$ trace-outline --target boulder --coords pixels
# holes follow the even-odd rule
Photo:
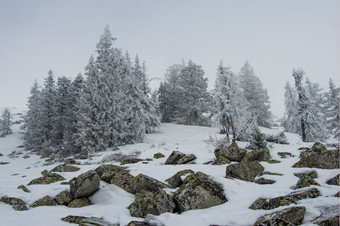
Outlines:
[[[242,162],[260,161],[267,161],[271,158],[269,150],[267,147],[263,147],[265,148],[256,149],[249,152],[245,154],[244,159],[243,157]]]
[[[77,164],[77,163],[73,158],[69,158],[63,163],[67,165],[73,164]]]
[[[162,189],[158,188],[158,190],[153,192],[145,191],[136,194],[136,198],[135,200],[128,208],[132,217],[140,217],[144,218],[148,214],[159,215],[163,213],[168,212],[172,213],[176,207],[170,196],[165,192]]]
[[[134,194],[137,193],[138,193],[144,190],[147,191],[155,192],[159,190],[159,188],[165,188],[169,187],[169,186],[155,179],[143,174],[140,174],[135,177],[131,179],[131,187]]]
[[[261,209],[266,210],[274,209],[281,206],[286,206],[296,202],[303,199],[311,198],[315,198],[319,196],[320,196],[320,192],[315,188],[313,188],[303,191],[294,192],[287,195],[274,198],[260,198],[255,201],[249,208],[255,210]]]
[[[40,159],[41,157],[41,159],[50,157],[52,154],[52,152],[48,150],[43,150],[45,151],[42,151],[41,155]]]
[[[340,183],[340,174],[338,174],[338,175],[330,179],[326,182],[328,185],[338,185],[339,187]]]
[[[50,171],[55,172],[75,172],[80,170],[80,168],[79,167],[75,167],[70,165],[64,164],[62,164],[57,166]]]
[[[212,165],[220,165],[229,164],[231,162],[228,158],[222,156],[218,157],[214,162],[213,160]]]
[[[315,183],[314,178],[317,178],[317,173],[314,171],[310,171],[312,172],[300,173],[295,173],[294,175],[300,178],[296,185],[294,189],[300,189],[298,188],[308,187],[312,185],[320,186],[316,181]]]
[[[95,170],[98,175],[100,178],[100,180],[102,180],[106,182],[107,183],[111,183],[112,178],[117,174],[126,173],[124,172],[128,173],[130,171],[126,170],[126,167],[117,166],[115,165],[108,164],[106,165],[102,165],[96,168]]]
[[[112,224],[108,222],[103,220],[103,218],[92,217],[88,217],[80,216],[69,215],[69,216],[62,218],[61,220],[65,222],[76,224],[83,226],[92,226],[90,225],[97,226],[119,226],[119,224]]]
[[[239,148],[236,142],[234,142],[228,147],[223,147],[219,149],[215,150],[215,152],[214,153],[217,159],[221,157],[227,158],[228,160],[233,161],[240,162],[243,158],[247,152],[245,149]]]
[[[132,221],[128,223],[127,226],[151,226],[149,223],[140,221]]]
[[[70,188],[72,196],[76,199],[79,198],[88,197],[95,193],[99,188],[100,183],[100,179],[96,172],[93,169],[82,174],[77,177],[74,177],[70,182]]]
[[[79,199],[75,199],[71,201],[68,205],[69,208],[78,208],[87,206],[91,205],[91,203],[89,199],[87,198],[81,198]]]
[[[335,197],[340,197],[340,191],[338,192],[334,195],[332,196]]]
[[[224,195],[224,191],[221,185],[215,182],[209,178],[206,174],[199,172],[195,173],[189,175],[184,179],[183,183],[179,189],[173,194],[173,199],[177,207],[179,213],[190,210],[207,208],[225,203],[227,200]]]
[[[36,201],[32,204],[29,206],[34,208],[36,207],[43,206],[54,206],[59,205],[53,198],[49,196],[46,196]]]
[[[19,189],[20,189],[27,193],[31,193],[30,192],[26,187],[27,186],[21,185],[20,185],[16,188]]]
[[[141,161],[145,161],[143,159],[133,158],[128,158],[124,159],[121,163],[121,165],[129,164],[133,164],[137,163]]]
[[[306,211],[306,208],[302,206],[302,207],[297,206],[295,207],[287,208],[279,211],[267,214],[257,220],[254,226],[271,225],[299,225],[303,223],[304,216]]]
[[[167,159],[165,163],[165,165],[183,164],[185,164],[192,161],[196,159],[196,156],[192,154],[188,155],[185,154],[178,151],[173,151],[169,157]]]
[[[65,178],[58,174],[49,172],[50,171],[45,170],[40,173],[44,176],[34,179],[28,183],[28,185],[39,184],[47,184],[54,183],[56,182],[65,180]]]
[[[171,187],[174,188],[179,187],[183,182],[181,177],[187,174],[193,173],[195,172],[189,169],[185,169],[185,170],[180,171],[176,173],[176,174],[171,177],[167,179],[166,178],[166,182],[168,182]]]
[[[292,153],[288,152],[279,152],[277,153],[281,158],[294,157],[294,155]]]
[[[18,198],[12,197],[3,196],[0,198],[0,202],[3,202],[12,206],[14,210],[21,211],[28,210],[28,208],[23,200]]]
[[[135,193],[135,189],[134,191],[132,184],[132,180],[135,178],[127,171],[122,171],[122,172],[114,174],[110,181],[110,184],[113,184],[117,186],[130,193]]]
[[[327,150],[325,146],[322,144],[317,142],[312,146],[311,150],[308,150],[300,153],[300,161],[299,161],[292,166],[297,168],[304,167],[314,168],[329,169],[338,169],[339,167],[339,154],[340,148],[338,147],[337,149],[333,150]]]
[[[264,178],[260,178],[254,181],[255,183],[264,185],[267,184],[272,184],[276,182],[275,180],[267,179]]]
[[[310,171],[308,172],[294,173],[295,176],[301,179],[301,178],[308,177],[313,179],[317,178],[317,174],[316,171]]]
[[[3,156],[2,152],[1,154],[0,152],[0,156]]]
[[[243,162],[235,164],[230,165],[226,167],[226,177],[229,178],[234,178],[243,180],[253,182],[257,176],[261,176],[263,173],[264,169],[262,165],[258,162],[257,161],[253,161],[251,162]]]
[[[155,153],[153,157],[156,159],[162,158],[165,157],[163,154],[158,152],[159,153]]]
[[[326,206],[320,207],[317,209],[321,212],[320,216],[312,221],[315,224],[326,226],[336,226],[340,225],[339,218],[339,205],[334,205],[330,206]]]
[[[65,191],[64,191],[60,193],[55,197],[55,201],[56,200],[58,204],[62,205],[66,205],[66,206],[73,200],[72,196],[69,192]]]

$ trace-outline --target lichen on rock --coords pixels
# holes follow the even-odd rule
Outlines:
[[[29,206],[34,208],[36,207],[43,206],[54,206],[59,205],[53,198],[49,196],[46,196],[36,201],[32,204]]]
[[[75,199],[71,201],[68,205],[69,208],[78,208],[87,206],[91,205],[91,203],[89,199],[87,198],[81,198],[79,199]]]
[[[264,169],[262,165],[258,162],[257,161],[245,162],[242,161],[241,163],[233,164],[226,167],[226,177],[229,178],[234,178],[243,180],[253,182],[257,176],[261,176],[263,173]]]
[[[14,210],[21,211],[28,210],[28,208],[23,200],[19,198],[13,197],[3,196],[0,198],[0,202],[3,202],[12,206]]]
[[[302,207],[296,206],[298,207],[293,207],[284,209],[282,210],[267,214],[260,218],[255,222],[254,226],[273,225],[299,225],[303,223],[304,216],[306,211],[306,208],[302,206]]]
[[[50,171],[45,170],[40,173],[44,176],[34,179],[28,183],[28,185],[39,184],[47,184],[54,183],[56,182],[65,180],[65,178],[58,174],[49,172]]]

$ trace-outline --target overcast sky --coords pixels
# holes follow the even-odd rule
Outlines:
[[[170,65],[191,59],[196,63],[202,66],[209,81],[209,89],[213,88],[217,66],[222,59],[225,66],[229,66],[237,74],[247,59],[253,67],[256,74],[262,81],[270,96],[272,111],[275,115],[282,116],[284,112],[284,86],[286,81],[294,82],[291,73],[294,67],[300,67],[304,69],[308,78],[326,88],[330,77],[339,85],[340,58],[339,35],[340,23],[339,16],[340,8],[338,0],[173,0],[123,0],[119,1],[69,0],[52,1],[48,0],[0,0],[0,107],[25,107],[31,86],[36,78],[41,85],[49,69],[53,70],[56,76],[65,76],[74,78],[79,72],[83,73],[90,56],[94,53],[95,47],[106,24],[110,26],[111,32],[117,39],[115,46],[124,50],[128,50],[132,56],[136,54],[146,61],[149,77],[164,78],[164,73]],[[156,87],[159,82],[154,81],[151,86]]]

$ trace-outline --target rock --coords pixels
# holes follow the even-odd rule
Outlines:
[[[47,150],[44,150],[45,151],[42,151],[40,159],[41,157],[41,159],[50,157],[52,154],[53,153]]]
[[[340,183],[340,174],[339,174],[333,178],[329,179],[326,183],[329,185],[338,185],[339,187]]]
[[[266,161],[266,162],[270,164],[276,164],[281,162],[279,160],[271,159]]]
[[[70,182],[70,186],[71,194],[75,199],[79,198],[88,197],[95,193],[99,188],[100,183],[100,179],[95,170],[90,170],[82,174],[77,177],[74,177]]]
[[[165,188],[169,187],[169,186],[155,179],[143,174],[140,174],[138,175],[132,179],[131,180],[131,187],[132,189],[134,194],[137,193],[138,193],[144,190],[147,191],[155,192],[159,190],[159,188]]]
[[[196,156],[192,154],[188,155],[185,154],[178,151],[173,151],[169,157],[167,159],[165,163],[165,165],[181,164],[185,164],[196,159]]]
[[[312,185],[320,186],[316,181],[315,183],[314,178],[317,178],[317,173],[315,171],[311,171],[311,172],[302,173],[298,173],[294,174],[296,176],[300,178],[296,185],[294,189],[300,189],[298,188],[308,187]]]
[[[77,163],[73,158],[69,158],[63,163],[68,165],[71,164],[77,164]]]
[[[339,222],[339,205],[334,205],[330,206],[326,206],[320,207],[318,208],[321,214],[318,218],[314,219],[312,222],[319,225],[328,226],[336,226],[340,225]]]
[[[23,185],[20,185],[16,188],[18,189],[22,189],[24,192],[29,193],[31,192]]]
[[[112,224],[108,222],[103,220],[102,218],[92,217],[76,216],[70,215],[68,216],[61,219],[61,220],[65,222],[76,224],[83,226],[92,226],[90,225],[97,226],[120,226],[116,224]]]
[[[339,167],[339,154],[340,148],[338,148],[334,150],[327,150],[325,146],[320,143],[316,142],[313,146],[310,151],[305,151],[300,153],[300,161],[299,161],[292,166],[295,167],[299,167],[297,168],[304,167],[314,168],[329,169],[338,169]]]
[[[130,164],[139,163],[137,162],[144,161],[143,159],[133,158],[128,158],[124,159],[121,163],[121,165]]]
[[[283,210],[267,214],[257,220],[254,226],[271,225],[299,225],[303,223],[304,216],[306,211],[306,208],[297,206],[298,207],[294,207],[283,209]]]
[[[80,170],[80,168],[72,166],[66,164],[62,164],[57,166],[50,171],[54,172],[75,172]]]
[[[31,158],[30,157],[30,155],[26,154],[22,157],[25,159]]]
[[[292,153],[288,152],[279,152],[277,153],[281,158],[294,157],[294,155]]]
[[[266,171],[265,172],[264,170],[263,175],[270,175],[279,176],[283,176],[283,174],[279,173],[272,172]]]
[[[127,171],[121,171],[123,172],[114,174],[112,178],[111,179],[110,184],[113,184],[117,186],[130,193],[132,193],[134,194],[135,192],[132,185],[132,180],[135,178]]]
[[[78,208],[91,205],[91,203],[89,199],[87,198],[82,198],[78,199],[75,199],[71,201],[68,205],[69,208]]]
[[[12,206],[14,210],[21,211],[28,210],[28,208],[23,200],[18,198],[12,197],[3,196],[0,198],[0,202],[3,202]]]
[[[181,176],[183,176],[187,174],[193,173],[195,172],[189,169],[185,169],[185,170],[180,171],[176,173],[176,174],[171,177],[167,179],[166,178],[166,182],[168,182],[172,188],[175,188],[179,186],[183,183]]]
[[[340,197],[340,191],[336,193],[333,197]]]
[[[258,162],[257,161],[253,161],[251,162],[243,162],[235,164],[230,165],[226,167],[226,177],[229,178],[234,178],[243,180],[253,182],[257,176],[261,176],[263,173],[264,169],[262,165]]]
[[[220,165],[229,164],[231,162],[228,158],[221,156],[215,160],[212,164],[213,165]]]
[[[207,165],[212,164],[214,161],[208,161],[206,162],[202,163],[205,165]]]
[[[159,153],[154,154],[153,158],[154,157],[156,159],[162,158],[165,157],[163,154],[158,152]]]
[[[243,157],[242,162],[260,161],[267,161],[271,158],[269,150],[266,146],[265,148],[256,149],[245,154],[244,159]]]
[[[247,152],[245,149],[239,148],[236,142],[234,142],[228,147],[223,147],[219,149],[215,150],[215,152],[214,153],[217,159],[221,157],[227,158],[228,160],[233,161],[240,162],[243,158]]]
[[[224,192],[222,186],[210,179],[206,174],[200,172],[196,172],[198,173],[188,175],[184,180],[181,186],[173,195],[173,199],[177,207],[179,213],[190,210],[207,208],[225,203],[227,200],[225,196],[224,197]]]
[[[55,201],[56,200],[58,204],[62,205],[66,205],[66,206],[73,200],[72,196],[69,192],[65,191],[64,191],[60,193],[55,197]]]
[[[268,179],[262,178],[260,178],[254,181],[255,183],[264,185],[265,184],[272,184],[276,182],[275,180]]]
[[[315,198],[319,196],[320,196],[320,192],[315,188],[313,188],[303,191],[294,192],[287,195],[274,198],[260,198],[255,201],[249,208],[255,210],[261,209],[266,210],[274,209],[281,206],[286,206],[296,202],[303,199],[311,198]]]
[[[47,184],[54,183],[56,182],[65,180],[65,178],[60,175],[56,174],[57,173],[52,173],[46,170],[45,170],[40,173],[44,176],[34,179],[28,183],[28,185],[39,184]]]
[[[3,156],[2,152],[1,154],[0,152],[0,157]]]
[[[162,189],[158,188],[158,190],[153,192],[145,191],[136,194],[136,198],[135,200],[128,208],[132,217],[140,217],[144,218],[148,214],[159,215],[163,213],[168,212],[172,213],[175,208],[175,204],[167,193],[162,190]]]
[[[100,180],[102,180],[106,182],[107,183],[111,183],[112,178],[117,174],[126,173],[124,172],[128,173],[130,171],[126,170],[126,167],[122,167],[114,165],[108,164],[106,165],[102,165],[96,168],[95,170],[98,175],[100,178]],[[131,177],[133,177],[132,175]]]
[[[2,161],[1,160],[0,165],[6,165],[10,163],[8,162],[6,162]]]
[[[59,184],[64,185],[70,185],[70,182],[62,182]]]
[[[31,205],[29,206],[34,208],[36,207],[43,206],[54,206],[59,205],[53,198],[49,196],[46,196],[36,201]]]
[[[152,226],[146,222],[136,221],[132,221],[128,223],[127,226]]]

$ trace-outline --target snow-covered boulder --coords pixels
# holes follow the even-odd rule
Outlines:
[[[173,198],[174,202],[176,203],[177,209],[180,213],[185,211],[197,209],[202,209],[207,208],[225,203],[227,200],[224,195],[224,191],[221,185],[215,182],[209,178],[206,174],[200,172],[196,172],[198,173],[188,175],[184,180],[180,188],[174,193]]]
[[[100,183],[100,179],[96,172],[93,169],[82,174],[77,177],[74,177],[70,182],[70,188],[72,196],[77,199],[78,198],[88,197],[95,193],[99,188]]]
[[[253,161],[251,162],[243,162],[230,165],[229,164],[226,168],[226,177],[229,178],[234,178],[243,180],[253,182],[257,176],[261,176],[263,173],[264,169],[262,165],[258,162],[257,161]]]
[[[299,225],[303,223],[304,216],[306,211],[306,208],[302,206],[296,206],[298,207],[293,207],[284,209],[282,210],[267,214],[257,220],[254,226],[271,225]]]
[[[168,212],[172,213],[176,207],[170,196],[164,191],[158,187],[157,191],[152,192],[148,191],[144,191],[136,194],[136,198],[135,200],[128,208],[132,217],[146,217],[147,214],[159,215],[163,213]]]

